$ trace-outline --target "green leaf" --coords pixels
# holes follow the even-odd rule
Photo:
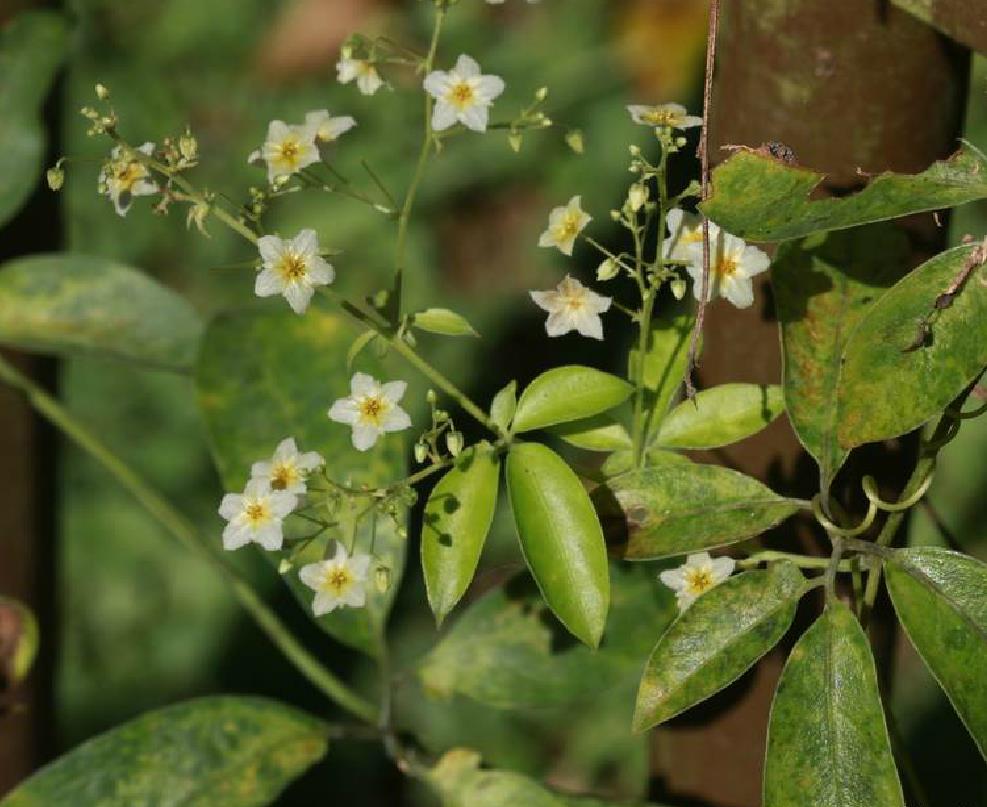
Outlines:
[[[899,551],[887,565],[888,584],[895,610],[912,643],[943,689],[974,739],[983,756],[987,758],[987,645],[987,565],[966,555],[937,548],[916,548]]]
[[[47,11],[24,11],[14,17],[12,22],[0,29],[0,143],[4,144],[0,152],[0,228],[9,221],[24,204],[36,186],[43,167],[46,147],[46,137],[41,118],[41,110],[55,75],[66,55],[68,30],[65,20],[60,14]]]
[[[240,491],[249,477],[252,463],[269,457],[282,438],[294,437],[301,451],[317,451],[328,460],[332,477],[355,484],[381,485],[404,475],[404,442],[395,435],[385,436],[371,452],[361,453],[352,448],[349,428],[328,419],[327,412],[334,400],[349,395],[350,380],[344,362],[351,335],[340,317],[312,308],[302,318],[287,311],[245,311],[217,317],[206,330],[196,374],[199,402],[222,481],[227,490]],[[367,607],[339,609],[316,619],[321,628],[344,643],[373,655],[378,652],[378,633],[384,622],[403,569],[406,543],[389,520],[377,519],[374,552],[390,567],[393,582],[386,596],[370,590]],[[298,580],[298,568],[333,551],[332,540],[349,537],[358,502],[352,512],[343,512],[340,526],[323,534],[295,559],[294,567],[283,576],[302,608],[311,616],[312,591]],[[366,551],[370,544],[372,527],[364,518],[356,541]],[[288,552],[262,552],[276,569]],[[365,370],[386,382],[380,365],[367,359]],[[308,522],[298,528],[303,535],[313,532]]]
[[[708,449],[729,445],[759,432],[776,419],[785,409],[781,387],[750,384],[725,384],[699,392],[694,401],[684,401],[671,411],[662,422],[655,437],[655,445],[665,448],[690,449]]]
[[[841,197],[810,200],[810,195],[825,176],[806,168],[786,164],[776,159],[741,150],[714,170],[712,196],[700,206],[709,218],[728,231],[744,239],[766,242],[782,241],[825,231],[838,230],[926,211],[952,207],[987,197],[987,161],[975,150],[965,145],[948,160],[935,163],[922,173],[915,175],[885,173],[872,180],[862,191]]]
[[[421,558],[429,603],[439,625],[460,599],[473,579],[496,509],[500,466],[499,456],[489,443],[483,442],[463,453],[452,468],[434,488],[425,507],[421,547]]]
[[[566,802],[556,795],[527,777],[510,771],[485,770],[480,768],[480,754],[469,749],[458,748],[447,752],[429,773],[428,780],[441,796],[443,807],[506,807],[512,805],[527,807],[566,807]]]
[[[421,663],[418,673],[426,690],[435,697],[450,698],[457,693],[498,709],[525,710],[567,707],[592,700],[601,692],[634,681],[640,673],[640,661],[653,647],[655,634],[670,623],[678,611],[671,591],[658,583],[652,570],[641,565],[615,564],[610,568],[613,577],[612,600],[601,648],[594,651],[573,640],[551,616],[536,587],[525,574],[493,590],[469,606]]]
[[[643,382],[650,394],[651,428],[656,428],[668,411],[671,403],[683,382],[695,316],[695,302],[690,298],[679,303],[662,308],[653,319],[647,349],[644,355]],[[629,377],[635,379],[640,353],[636,346],[629,352]]]
[[[378,337],[377,330],[369,329],[365,331],[353,341],[346,355],[346,365],[347,369],[352,370],[354,364],[359,355]]]
[[[593,499],[605,528],[608,544],[629,560],[648,560],[674,556],[739,542],[765,531],[797,511],[798,503],[778,495],[754,479],[723,467],[692,463],[683,459],[629,472],[613,477],[594,491]]]
[[[203,328],[200,318],[184,299],[137,270],[100,258],[68,254],[34,255],[12,261],[0,268],[0,343],[36,351],[64,355],[88,353],[133,361],[143,365],[183,371],[193,364]]]
[[[55,805],[84,805],[88,807],[129,807],[166,804],[172,807],[261,807],[272,803],[285,786],[325,755],[327,748],[327,727],[307,715],[273,701],[248,697],[213,697],[190,701],[151,712],[90,740],[38,771],[0,802],[1,807],[51,807]]]
[[[844,604],[832,604],[795,646],[781,676],[771,711],[764,778],[764,807],[785,807],[805,803],[809,793],[813,807],[903,807],[903,797],[892,755],[879,693],[875,665],[866,636],[856,618]]]
[[[513,380],[496,394],[491,404],[490,411],[491,420],[506,432],[509,428],[517,407],[517,382]]]
[[[783,562],[763,571],[750,571],[729,579],[698,598],[662,635],[647,664],[639,688],[633,721],[634,731],[642,731],[669,719],[713,695],[737,679],[780,640],[791,626],[798,603],[805,590],[805,579],[795,566]]]
[[[592,504],[578,477],[560,457],[543,445],[532,443],[522,443],[511,446],[507,462],[507,484],[522,551],[526,561],[549,607],[572,634],[591,647],[598,646],[603,632],[610,600],[610,587],[606,549],[601,528]]]
[[[573,446],[587,450],[608,452],[631,449],[632,441],[625,427],[608,415],[598,415],[594,417],[559,425],[551,428],[551,432]]]
[[[929,321],[928,337],[922,345],[920,324],[936,310],[936,303],[972,257],[975,247],[965,246],[944,252],[911,272],[880,298],[854,332],[848,344],[839,387],[839,442],[847,448],[895,437],[913,430],[947,407],[987,366],[987,287],[985,269],[977,267],[948,307],[940,309]]]
[[[552,369],[540,375],[526,388],[521,396],[513,421],[513,431],[520,433],[590,417],[611,409],[624,402],[634,390],[627,382],[605,372],[582,366],[566,366]]]
[[[782,336],[785,402],[789,417],[802,443],[819,464],[823,489],[827,489],[849,453],[837,441],[837,392],[844,350],[854,329],[863,320],[875,300],[907,271],[910,246],[902,229],[885,224],[836,233],[832,233],[782,245],[772,265],[772,284]]]
[[[457,337],[467,336],[478,337],[479,335],[466,319],[460,315],[448,309],[438,308],[431,308],[413,315],[412,321],[413,325],[421,330],[441,335]]]

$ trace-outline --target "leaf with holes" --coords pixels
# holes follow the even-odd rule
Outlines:
[[[987,758],[987,655],[987,565],[969,556],[937,548],[917,548],[898,551],[886,565],[889,589],[896,612],[912,643],[949,698],[983,755]]]
[[[737,679],[780,640],[792,624],[797,605],[805,590],[806,581],[795,565],[775,564],[765,571],[750,571],[729,579],[701,596],[662,634],[647,663],[638,693],[633,722],[634,731],[642,731],[667,720],[711,696]]]
[[[385,435],[373,450],[363,454],[352,448],[349,429],[328,419],[327,412],[334,400],[350,395],[350,380],[344,366],[351,335],[340,317],[312,308],[301,318],[288,311],[246,311],[218,317],[207,328],[196,372],[198,398],[217,465],[226,490],[242,491],[253,462],[269,458],[282,438],[294,437],[301,451],[317,451],[328,461],[332,477],[355,484],[381,485],[401,477],[404,471],[404,447],[399,435]],[[393,582],[387,594],[381,595],[369,588],[367,608],[341,608],[315,620],[321,627],[338,640],[372,655],[378,652],[378,637],[403,569],[406,543],[392,523],[379,518],[375,526],[363,519],[356,546],[367,552],[373,539],[376,554],[390,569]],[[331,540],[350,536],[357,507],[364,508],[366,502],[359,502],[337,514],[340,524],[311,542],[306,549],[292,558],[294,566],[283,578],[309,616],[314,593],[298,579],[297,569],[332,552]],[[264,556],[277,568],[289,552],[263,552]],[[364,361],[366,371],[386,381],[381,365]],[[306,522],[295,526],[303,534],[311,534],[313,527]]]
[[[784,241],[826,231],[839,230],[922,212],[957,206],[987,197],[987,160],[973,148],[965,145],[948,160],[935,163],[922,173],[915,175],[887,173],[877,176],[862,191],[837,198],[810,199],[810,195],[824,178],[823,174],[744,150],[740,151],[715,169],[712,180],[713,193],[701,207],[709,218],[728,231],[744,239],[766,242]]]
[[[56,805],[84,805],[88,807],[128,807],[166,804],[175,807],[204,807],[211,804],[226,807],[259,807],[273,803],[285,786],[323,757],[327,749],[327,726],[309,716],[274,701],[249,697],[207,697],[152,711],[88,741],[38,771],[0,802],[1,807],[52,807]]]
[[[86,354],[123,359],[147,366],[175,370],[186,370],[193,364],[204,327],[199,316],[184,299],[141,272],[106,259],[68,254],[33,255],[12,261],[0,268],[0,343],[60,356]]]
[[[838,440],[845,449],[894,437],[910,432],[943,411],[987,366],[987,268],[977,265],[948,306],[937,309],[937,301],[974,259],[976,247],[965,246],[945,251],[908,274],[880,298],[854,332],[847,345],[838,392],[839,413]],[[928,321],[927,331],[922,339],[922,323]]]
[[[508,454],[506,476],[511,505],[524,557],[549,607],[572,634],[591,647],[598,646],[604,629],[610,600],[610,583],[606,549],[601,528],[592,504],[578,477],[560,457],[545,446],[534,443],[519,443],[512,446]]]
[[[908,270],[909,243],[906,234],[894,225],[881,225],[822,235],[782,245],[772,265],[771,275],[782,338],[784,395],[788,415],[800,440],[819,465],[823,489],[827,489],[849,453],[837,441],[837,392],[844,350],[855,327],[864,319],[874,302]]]
[[[785,807],[804,803],[809,793],[814,807],[904,807],[903,797],[891,751],[873,659],[867,637],[854,615],[841,603],[834,603],[797,642],[783,671],[771,709],[764,777],[764,807]]]
[[[784,410],[781,387],[751,384],[725,384],[699,392],[693,401],[683,401],[664,418],[654,438],[654,445],[663,448],[688,449],[711,449],[735,443],[759,432],[772,423]]]
[[[464,594],[474,576],[496,509],[499,480],[500,459],[489,443],[483,442],[463,453],[432,491],[424,510],[421,546],[421,557],[428,600],[432,610],[440,624]]]
[[[698,464],[684,460],[668,461],[612,477],[594,491],[593,500],[601,518],[609,546],[628,560],[647,560],[675,556],[743,541],[774,526],[798,510],[799,503],[776,494],[756,480],[734,471],[717,466]]]

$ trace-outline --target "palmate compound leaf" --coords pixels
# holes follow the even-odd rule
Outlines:
[[[987,366],[987,267],[976,266],[949,305],[937,309],[937,301],[969,264],[977,247],[964,246],[946,251],[917,268],[886,292],[868,312],[847,343],[838,392],[838,442],[847,449],[901,435],[915,429],[946,408]]]
[[[199,699],[152,711],[90,740],[38,771],[0,802],[1,807],[53,807],[57,805],[77,805],[87,807],[133,807],[137,805],[167,805],[171,807],[259,807],[273,803],[283,788],[327,752],[327,732],[324,724],[292,708],[262,698],[226,696]]]
[[[199,403],[220,476],[227,490],[239,492],[249,477],[252,463],[269,458],[282,438],[294,437],[300,451],[318,451],[327,461],[332,479],[356,485],[381,485],[402,477],[404,466],[403,442],[398,435],[387,435],[369,452],[361,453],[352,448],[349,428],[328,419],[327,410],[336,399],[350,395],[350,380],[344,360],[353,335],[340,317],[312,307],[303,317],[287,311],[243,311],[220,316],[207,328],[196,370],[196,380]],[[373,538],[376,554],[391,571],[392,583],[384,596],[370,585],[365,608],[342,608],[315,619],[319,626],[344,643],[375,656],[379,649],[378,637],[403,569],[406,543],[388,519],[378,518],[375,526],[363,520],[356,547],[367,553]],[[339,514],[341,525],[323,534],[294,559],[294,567],[284,574],[284,579],[305,611],[311,615],[313,592],[298,579],[298,568],[332,553],[332,540],[351,536],[353,514],[367,503],[356,501],[353,509]],[[361,361],[361,368],[382,381],[391,380],[368,354]],[[262,552],[276,568],[289,552]],[[315,526],[303,521],[295,527],[301,535],[315,532]],[[219,541],[219,520],[215,538]]]
[[[607,552],[600,524],[589,497],[579,479],[563,459],[542,444],[517,442],[508,453],[506,478],[512,508],[524,558],[548,605],[569,631],[590,647],[598,646],[603,632],[610,601],[610,585]]]
[[[521,433],[591,417],[607,411],[624,402],[634,390],[627,382],[612,375],[592,368],[574,365],[555,368],[544,373],[534,379],[521,395],[513,420],[513,431]]]
[[[788,415],[800,440],[819,465],[822,489],[827,489],[849,453],[837,440],[837,396],[843,353],[853,331],[866,316],[874,302],[907,271],[910,247],[903,231],[892,224],[878,224],[873,226],[813,236],[781,245],[772,265],[771,276],[782,339],[784,396]]]
[[[693,463],[684,458],[680,460],[663,461],[653,466],[620,474],[609,479],[593,492],[593,502],[599,512],[610,548],[630,560],[649,560],[675,556],[743,541],[772,527],[798,510],[799,503],[778,495],[753,478],[722,467]]]
[[[785,667],[775,695],[770,718],[764,777],[764,807],[782,807],[810,803],[815,807],[904,807],[903,797],[892,754],[879,692],[875,667],[867,637],[854,615],[844,604],[832,604],[796,644]]]
[[[806,589],[806,581],[797,568],[790,564],[777,564],[764,571],[750,571],[731,578],[698,598],[661,636],[646,666],[639,689],[633,720],[634,731],[642,731],[667,720],[711,696],[737,679],[780,640],[791,626],[798,603]]]
[[[101,258],[70,254],[33,255],[12,261],[0,268],[0,344],[63,356],[86,354],[129,360],[145,366],[175,370],[187,370],[194,362],[204,326],[192,306],[181,297],[138,270]]]
[[[661,448],[688,449],[711,449],[732,444],[760,432],[783,413],[784,405],[781,388],[773,385],[741,384],[725,384],[700,391],[692,401],[685,400],[666,415],[654,437],[654,445]]]
[[[439,624],[462,597],[473,578],[496,510],[499,482],[500,458],[489,443],[482,442],[462,454],[434,488],[425,507],[421,543],[421,559],[429,604]]]
[[[877,176],[862,191],[837,198],[810,200],[810,194],[824,178],[822,174],[769,157],[742,150],[716,168],[713,175],[713,193],[701,207],[709,218],[728,231],[747,240],[766,242],[784,241],[826,231],[839,230],[916,213],[952,207],[987,197],[987,160],[975,149],[965,145],[948,160],[937,162],[918,175],[885,173]]]
[[[43,167],[46,139],[41,119],[42,106],[54,77],[67,52],[68,27],[64,17],[51,11],[23,11],[0,30],[0,159],[0,227],[7,223],[23,205],[36,185]]]
[[[671,623],[678,611],[671,591],[658,583],[653,570],[640,565],[615,563],[610,567],[613,580],[611,605],[601,646],[595,652],[571,638],[552,616],[532,581],[524,574],[491,591],[470,605],[423,660],[417,672],[426,691],[439,699],[462,695],[498,709],[521,710],[573,707],[624,684],[630,684],[639,676],[641,660],[653,648],[655,634]]]
[[[899,551],[886,565],[888,584],[895,610],[910,640],[945,692],[975,741],[982,755],[987,759],[987,565],[969,556],[938,548],[913,548]]]

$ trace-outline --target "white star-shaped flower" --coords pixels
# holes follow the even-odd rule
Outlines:
[[[355,553],[351,558],[343,545],[339,542],[334,558],[303,566],[299,571],[299,577],[304,584],[316,592],[312,607],[315,616],[322,616],[338,608],[347,606],[359,608],[366,604],[367,575],[372,561],[370,555]]]
[[[307,489],[306,480],[308,473],[324,464],[324,459],[316,452],[299,453],[294,438],[286,438],[277,447],[271,460],[254,463],[251,470],[252,478],[265,483],[274,491],[281,491],[297,495],[304,495]]]
[[[344,49],[336,66],[337,72],[337,80],[343,84],[349,83],[355,80],[359,91],[364,95],[373,96],[384,83],[374,65],[369,61],[353,58],[349,49]]]
[[[577,196],[571,198],[567,205],[554,208],[550,213],[548,227],[541,235],[539,241],[539,247],[555,247],[565,254],[571,256],[573,252],[575,241],[579,233],[588,225],[592,218],[581,209],[581,196]]]
[[[685,564],[675,569],[664,571],[660,574],[660,581],[674,591],[680,611],[684,611],[700,596],[730,577],[735,568],[735,561],[729,557],[712,558],[707,551],[689,555]]]
[[[226,550],[236,550],[251,542],[257,543],[267,550],[280,550],[283,542],[282,526],[284,518],[296,507],[297,497],[291,493],[271,490],[267,483],[258,479],[251,479],[242,494],[228,494],[223,497],[218,512],[228,523],[223,532],[223,545]]]
[[[279,119],[269,123],[266,139],[261,148],[251,153],[247,158],[250,163],[264,161],[268,168],[268,181],[273,184],[278,178],[289,176],[319,161],[320,157],[315,141],[316,135],[315,129],[306,125],[289,125]]]
[[[575,330],[582,335],[599,340],[603,340],[603,326],[600,314],[605,312],[611,307],[612,299],[597,294],[567,274],[555,290],[530,292],[532,298],[538,306],[549,313],[546,323],[546,331],[550,337],[557,337]]]
[[[702,126],[703,122],[702,117],[689,115],[685,107],[676,103],[668,103],[653,106],[641,105],[629,105],[627,108],[634,122],[643,125],[654,127],[666,127],[676,129],[684,129]]]
[[[350,116],[331,116],[327,109],[309,111],[305,117],[305,126],[313,132],[317,141],[326,143],[333,142],[357,125],[356,120]]]
[[[435,100],[431,124],[434,131],[442,131],[452,126],[458,121],[468,128],[483,133],[487,128],[489,108],[495,99],[503,93],[506,85],[500,77],[493,75],[482,75],[478,63],[468,55],[462,54],[451,71],[434,71],[424,78],[424,88]]]
[[[98,178],[98,189],[112,200],[116,211],[121,217],[126,216],[134,197],[150,195],[159,192],[159,187],[151,178],[151,173],[146,165],[128,154],[122,145],[112,148],[110,159],[103,165]],[[135,150],[145,155],[152,156],[155,148],[153,143],[147,142]]]
[[[263,266],[256,279],[254,292],[261,297],[282,294],[296,313],[300,314],[305,312],[313,295],[315,286],[331,284],[334,279],[334,268],[319,255],[319,247],[315,230],[306,229],[301,231],[290,241],[271,235],[261,237],[257,243]]]
[[[701,218],[697,215],[685,212],[679,208],[672,208],[667,215],[667,225],[669,233],[664,243],[664,254],[666,259],[689,263],[694,260],[694,253],[691,247],[696,244],[702,245],[703,239],[703,231]],[[711,246],[718,236],[720,229],[715,223],[710,222],[709,227]]]
[[[708,302],[721,296],[739,308],[746,308],[752,305],[754,300],[752,278],[768,269],[770,265],[770,258],[761,250],[748,244],[743,240],[718,228],[714,238],[711,230],[710,249],[710,276],[708,282]],[[699,241],[689,244],[687,248],[691,260],[686,269],[694,280],[693,288],[695,297],[698,301],[702,297],[703,245],[701,236]]]
[[[331,420],[352,426],[352,441],[355,448],[361,451],[368,451],[384,433],[404,430],[412,426],[410,417],[398,404],[407,389],[406,381],[395,381],[381,384],[368,374],[356,372],[351,381],[351,396],[335,401],[328,413]]]

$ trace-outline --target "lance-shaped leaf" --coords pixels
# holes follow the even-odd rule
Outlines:
[[[212,697],[187,702],[148,713],[87,742],[38,771],[0,802],[1,807],[51,807],[55,805],[85,805],[89,807],[133,807],[137,805],[260,807],[273,803],[284,787],[324,755],[328,746],[326,725],[302,713],[274,701],[247,697]]]
[[[207,330],[196,370],[197,395],[215,460],[226,490],[240,492],[249,477],[252,463],[269,458],[280,441],[292,436],[301,451],[317,451],[327,460],[332,478],[354,484],[381,485],[402,477],[404,466],[402,441],[398,435],[384,436],[372,451],[361,454],[352,447],[349,429],[328,419],[327,412],[334,399],[349,396],[350,378],[345,369],[345,358],[352,335],[340,317],[312,308],[301,318],[287,311],[247,311],[218,317]],[[379,519],[375,525],[363,519],[356,546],[367,552],[373,539],[376,555],[391,569],[392,583],[387,594],[381,596],[370,586],[366,608],[340,608],[316,620],[320,627],[339,640],[373,655],[378,651],[378,637],[403,569],[406,543],[389,520]],[[304,551],[293,557],[294,567],[283,576],[305,612],[312,615],[313,592],[298,579],[298,568],[332,553],[331,540],[350,536],[355,515],[367,505],[362,500],[336,514],[340,524],[312,541]],[[387,380],[381,368],[365,358],[364,369],[382,380]],[[276,568],[288,552],[262,552]],[[295,525],[303,536],[314,530],[307,521]],[[215,540],[220,541],[218,520]]]
[[[65,56],[68,30],[65,20],[61,15],[47,11],[23,11],[0,30],[0,159],[0,227],[12,218],[24,203],[36,185],[43,167],[46,140],[41,118],[41,109],[55,75]]]
[[[771,710],[764,777],[764,807],[783,807],[810,802],[814,807],[904,807],[902,793],[892,755],[877,683],[875,666],[868,641],[857,619],[844,604],[830,604],[826,611],[796,644],[784,669]]]
[[[627,382],[612,375],[592,368],[580,366],[565,366],[552,369],[535,378],[522,394],[513,419],[513,430],[518,433],[524,432],[591,417],[611,409],[624,402],[634,390]]]
[[[413,315],[412,320],[413,325],[422,330],[436,334],[457,337],[467,336],[474,337],[480,336],[468,321],[461,315],[448,309],[438,308],[431,308]]]
[[[516,411],[517,403],[517,382],[512,380],[494,396],[490,408],[490,415],[493,422],[506,432],[509,428]]]
[[[571,706],[589,701],[600,693],[632,682],[639,676],[641,659],[653,648],[655,636],[678,614],[672,591],[658,584],[653,571],[642,565],[612,564],[612,600],[602,645],[594,651],[573,640],[550,614],[535,585],[527,575],[521,575],[471,604],[423,660],[417,672],[427,692],[444,699],[459,694],[499,709],[526,710]]]
[[[610,584],[606,549],[600,524],[589,497],[577,476],[561,458],[545,446],[533,442],[513,445],[508,454],[506,475],[511,504],[524,558],[549,607],[572,634],[591,647],[598,646],[604,629],[610,600]]]
[[[894,225],[881,225],[822,235],[782,245],[772,265],[771,276],[782,339],[784,393],[787,412],[798,437],[819,465],[823,489],[827,489],[849,453],[837,441],[837,393],[843,353],[851,334],[878,297],[907,271],[909,247],[906,234]]]
[[[732,444],[759,432],[776,419],[785,410],[781,387],[751,384],[725,384],[699,392],[693,401],[684,401],[672,410],[663,420],[654,439],[655,445],[662,448],[693,449],[710,449]]]
[[[632,448],[632,440],[625,427],[608,415],[599,415],[592,418],[563,424],[552,428],[551,432],[569,444],[587,450],[608,452],[626,450]]]
[[[983,755],[987,758],[987,619],[987,565],[965,555],[937,548],[914,548],[900,551],[886,566],[891,597],[898,616],[912,643],[946,693]]]
[[[429,603],[440,624],[460,599],[473,579],[496,509],[500,466],[499,456],[485,441],[463,453],[452,468],[433,489],[425,508],[422,533],[421,558]]]
[[[765,531],[797,511],[798,503],[778,495],[756,480],[737,472],[717,466],[692,463],[685,460],[668,462],[615,476],[594,491],[593,500],[605,529],[608,543],[629,560],[645,560],[669,557],[739,542]]]
[[[805,590],[805,579],[795,566],[783,562],[766,570],[746,572],[728,580],[699,597],[662,635],[647,664],[639,688],[633,721],[634,731],[642,731],[667,720],[713,695],[737,679],[780,640],[791,626],[798,603]]]
[[[695,315],[695,305],[691,297],[679,303],[663,307],[653,319],[646,350],[643,356],[643,379],[645,387],[649,391],[650,421],[651,428],[656,427],[665,416],[673,399],[683,382]],[[629,353],[629,378],[637,378],[638,364],[642,360],[640,351],[636,345]]]
[[[945,305],[941,299],[975,258],[977,247],[965,246],[946,251],[911,272],[878,300],[858,327],[848,343],[838,391],[839,411],[838,440],[846,448],[895,437],[913,430],[947,407],[987,366],[987,270],[982,266],[973,266],[968,278]]]
[[[748,151],[740,151],[714,170],[712,196],[700,206],[710,218],[726,230],[744,239],[766,242],[783,241],[825,231],[838,230],[923,212],[956,206],[987,197],[987,163],[979,152],[965,145],[948,160],[935,163],[922,173],[915,175],[884,173],[873,179],[863,190],[843,197],[810,200],[810,195],[823,179],[823,174]]]
[[[128,360],[152,367],[180,370],[188,369],[194,361],[204,326],[196,312],[183,298],[137,270],[100,258],[68,254],[34,255],[12,261],[0,268],[0,343],[57,355],[90,354]]]

